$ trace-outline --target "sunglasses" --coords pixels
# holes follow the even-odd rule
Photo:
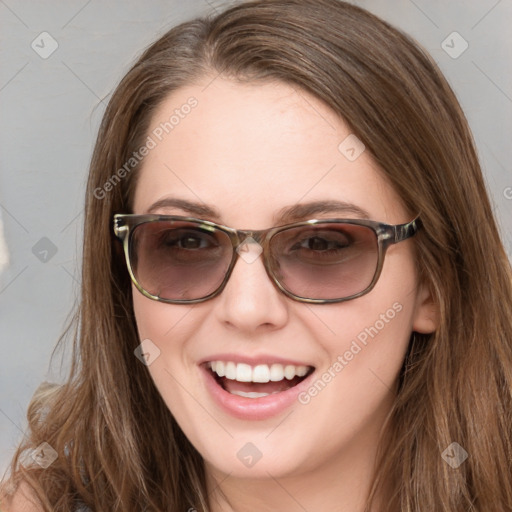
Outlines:
[[[270,279],[282,293],[294,300],[309,303],[335,303],[354,299],[371,291],[380,276],[387,248],[415,235],[422,225],[419,217],[405,224],[391,225],[369,220],[351,219],[318,219],[303,221],[263,230],[238,230],[209,221],[190,217],[149,214],[115,214],[114,219],[114,233],[122,241],[128,270],[133,283],[144,296],[157,301],[174,304],[189,304],[209,300],[222,292],[239,257],[249,263],[261,252],[265,269]]]

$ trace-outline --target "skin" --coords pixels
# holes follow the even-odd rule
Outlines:
[[[335,304],[309,305],[288,299],[269,281],[260,258],[249,264],[240,258],[225,289],[217,298],[194,305],[171,305],[150,300],[133,288],[133,301],[140,339],[150,338],[162,353],[148,368],[157,388],[179,424],[205,461],[213,512],[332,510],[361,512],[369,490],[379,434],[393,402],[397,379],[412,331],[433,332],[437,325],[436,312],[427,289],[418,284],[412,239],[389,247],[380,280],[371,292],[355,300]],[[404,210],[399,197],[389,185],[367,151],[350,163],[337,147],[350,133],[349,127],[324,104],[307,93],[282,83],[240,84],[219,78],[175,91],[160,106],[152,121],[152,130],[194,95],[199,104],[144,158],[134,198],[134,213],[146,213],[154,202],[169,196],[210,205],[217,209],[221,217],[208,219],[239,229],[261,229],[282,224],[278,213],[285,207],[316,200],[336,199],[352,203],[367,211],[371,219],[393,224],[409,222],[414,216]],[[231,417],[215,404],[203,384],[198,362],[211,354],[232,353],[256,356],[263,354],[307,362],[322,374],[366,327],[372,326],[396,302],[403,308],[308,405],[296,404],[269,420],[245,421]],[[261,459],[250,469],[240,462],[236,453],[249,441],[263,453]],[[318,218],[358,217],[352,212],[333,212],[314,215]],[[157,213],[188,215],[186,210],[159,207]]]
[[[25,482],[21,482],[15,494],[12,498],[4,498],[4,496],[0,495],[0,510],[7,512],[44,512],[43,508],[38,502],[38,500],[30,486]]]

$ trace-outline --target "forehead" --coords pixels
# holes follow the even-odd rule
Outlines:
[[[218,221],[237,227],[242,225],[256,229],[274,225],[283,208],[301,203],[317,201],[341,201],[359,206],[377,220],[389,221],[403,218],[399,200],[366,150],[354,159],[362,149],[345,122],[322,102],[306,92],[283,83],[241,84],[219,78],[179,89],[165,99],[153,116],[148,134],[153,146],[143,160],[135,193],[134,212],[146,212],[153,204],[169,196],[214,207],[219,214]]]

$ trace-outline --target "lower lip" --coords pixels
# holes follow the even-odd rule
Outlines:
[[[292,404],[297,402],[297,398],[300,393],[308,388],[310,380],[314,372],[296,385],[285,391],[258,398],[250,398],[234,395],[223,389],[218,383],[210,370],[202,366],[201,370],[204,375],[206,387],[216,403],[225,411],[234,417],[244,420],[264,420],[275,416],[289,408]]]

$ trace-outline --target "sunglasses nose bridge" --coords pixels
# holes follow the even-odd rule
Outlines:
[[[248,263],[252,263],[261,256],[265,268],[268,274],[269,270],[267,239],[270,230],[266,230],[237,230],[232,239],[233,249],[233,258],[231,267],[228,273],[231,273],[236,262],[240,258]]]
[[[240,246],[243,246],[244,244],[255,243],[259,245],[263,248],[267,234],[269,230],[237,230],[235,236],[233,240],[234,249],[238,250]]]
[[[223,289],[229,280],[235,267],[237,262],[241,259],[250,265],[260,258],[266,273],[271,282],[276,283],[276,279],[273,274],[272,267],[269,256],[267,252],[268,248],[268,243],[270,239],[269,234],[274,229],[267,229],[263,230],[236,230],[236,232],[232,232],[232,238],[233,252],[232,261],[226,273],[222,288]],[[278,288],[281,288],[278,283]]]

